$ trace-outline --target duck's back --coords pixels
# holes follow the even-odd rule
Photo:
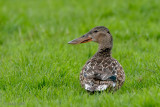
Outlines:
[[[93,92],[94,91],[102,91],[107,89],[110,90],[114,90],[112,91],[119,89],[122,85],[123,84],[125,79],[125,75],[122,67],[117,60],[116,60],[111,57],[93,57],[86,63],[82,70],[80,74],[80,79],[82,87],[89,91]]]

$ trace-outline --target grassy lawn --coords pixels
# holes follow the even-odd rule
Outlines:
[[[132,1],[110,0],[60,0],[1,0],[0,3],[0,105],[5,106],[53,106],[94,107],[121,107],[119,106],[126,107],[131,106],[142,107],[140,106],[149,107],[160,106],[160,27],[160,0],[136,0]],[[68,45],[67,42],[83,35],[95,26],[105,26],[109,28],[114,40],[114,44],[112,52],[112,56],[120,62],[124,69],[126,76],[126,80],[122,88],[113,94],[105,92],[99,94],[89,95],[85,90],[81,88],[79,80],[79,74],[83,66],[88,59],[92,57],[97,50],[98,46],[97,44],[92,42],[90,43],[73,46],[74,45]]]

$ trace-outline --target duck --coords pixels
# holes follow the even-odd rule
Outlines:
[[[110,92],[111,91],[113,92],[121,88],[125,80],[125,74],[123,69],[121,65],[117,60],[112,57],[111,52],[113,45],[113,38],[109,30],[109,29],[104,26],[97,26],[92,29],[87,33],[80,37],[69,42],[67,43],[70,44],[78,44],[87,43],[92,41],[98,43],[99,45],[98,50],[86,63],[83,67],[80,73],[80,81],[82,88],[83,88],[89,92],[101,92],[107,90]]]

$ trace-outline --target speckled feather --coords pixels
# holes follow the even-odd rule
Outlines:
[[[117,60],[114,59],[110,56],[101,55],[98,53],[92,57],[85,65],[82,70],[80,74],[80,80],[82,87],[89,91],[93,92],[94,91],[101,91],[106,90],[106,89],[115,91],[116,90],[120,88],[124,82],[125,78],[125,75],[122,67]]]
[[[112,46],[112,42],[113,40],[111,35],[108,29],[107,28],[103,28],[110,34],[111,40],[110,45],[111,43],[111,48],[105,48],[105,45],[102,49],[101,47],[98,52],[88,61],[87,62],[83,68],[80,74],[80,78],[81,86],[86,89],[86,90],[91,92],[98,91],[105,91],[103,90],[115,91],[120,88],[123,84],[125,80],[125,74],[123,69],[119,62],[116,59],[112,58],[111,54]],[[100,28],[101,29],[104,27]]]

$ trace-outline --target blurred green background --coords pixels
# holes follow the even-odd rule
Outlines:
[[[160,29],[159,31],[160,23],[160,0],[133,0],[135,1],[127,0],[124,1],[120,0],[87,0],[1,0],[0,3],[0,105],[5,106],[13,105],[32,106],[86,106],[90,107],[109,106],[123,107],[136,106],[138,107],[143,106],[147,107],[160,106],[160,60],[159,56],[160,50]],[[124,69],[126,76],[126,80],[122,88],[113,94],[105,92],[100,94],[89,95],[85,90],[81,88],[79,80],[79,74],[83,66],[88,59],[92,57],[97,50],[98,46],[97,44],[93,42],[74,46],[66,44],[71,40],[81,36],[96,26],[105,26],[109,28],[114,40],[114,46],[112,52],[112,56],[120,62]]]

